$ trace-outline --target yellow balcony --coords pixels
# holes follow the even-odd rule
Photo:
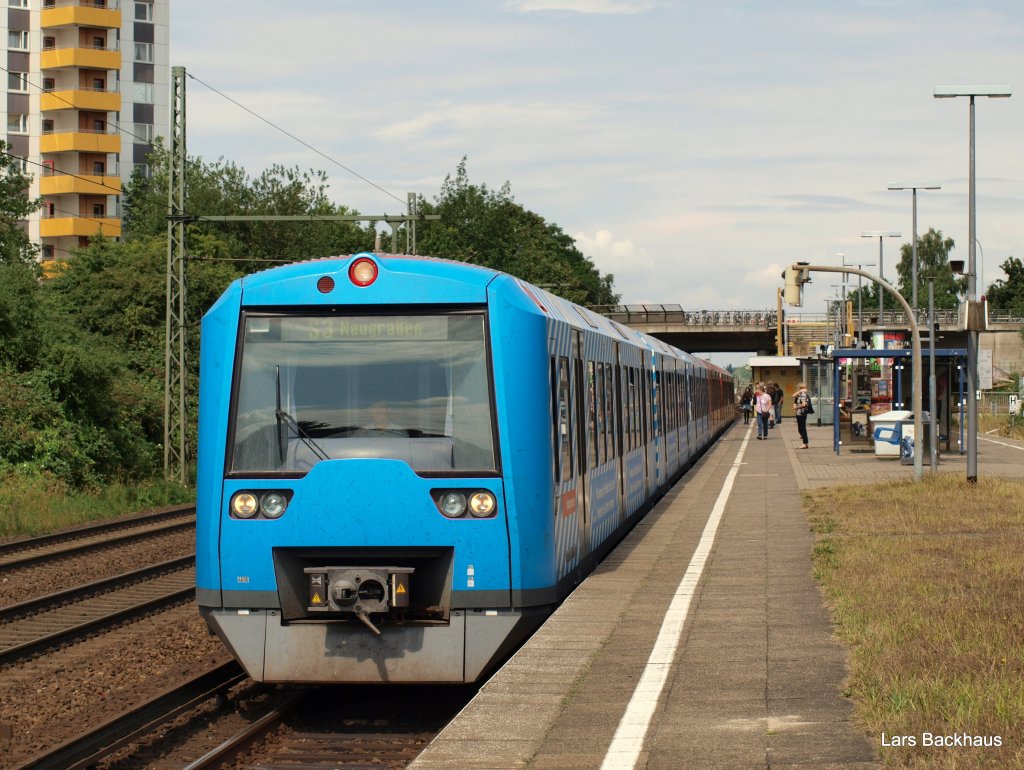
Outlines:
[[[76,90],[45,91],[41,96],[40,109],[45,112],[71,109],[110,112],[121,111],[121,95],[116,92],[111,92],[91,90]]]
[[[81,4],[75,3],[70,3],[42,9],[40,16],[41,28],[51,28],[71,26],[83,26],[112,29],[119,29],[121,25],[121,12],[119,8],[112,8],[102,7],[93,3],[83,2]]]
[[[73,176],[57,173],[57,174],[40,178],[40,193],[46,196],[66,194],[84,194],[119,195],[121,191],[121,179],[116,176],[92,175],[83,175]]]
[[[119,218],[106,217],[102,218],[74,217],[52,217],[40,219],[40,238],[52,237],[73,236],[88,237],[100,234],[109,237],[119,237],[121,233],[121,222]]]
[[[119,134],[80,131],[43,134],[40,138],[40,150],[41,154],[68,152],[119,153],[121,148],[121,139]]]
[[[65,47],[42,50],[40,57],[40,65],[42,69],[54,69],[72,67],[106,70],[121,70],[121,52],[116,50],[109,50],[97,48],[73,47]]]

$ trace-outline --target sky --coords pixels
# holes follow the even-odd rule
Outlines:
[[[327,171],[332,200],[365,213],[402,213],[408,191],[433,199],[465,155],[470,182],[497,189],[507,181],[517,202],[561,227],[613,282],[623,304],[670,303],[694,309],[774,309],[784,267],[798,260],[819,264],[861,263],[878,272],[879,238],[862,237],[863,231],[900,231],[883,243],[884,276],[895,283],[900,244],[912,241],[912,193],[887,190],[888,185],[940,184],[942,189],[918,192],[918,234],[934,227],[956,242],[952,258],[968,258],[969,101],[932,97],[937,85],[1010,85],[1014,97],[976,100],[977,263],[985,285],[1004,276],[998,266],[1009,256],[1024,258],[1024,4],[1016,0],[703,0],[376,0],[304,0],[300,2],[171,0],[170,63],[197,79],[187,80],[187,152],[207,160],[228,159],[255,175],[273,163]],[[819,313],[838,292],[839,275],[819,274],[805,292],[804,312]],[[318,150],[314,152],[206,87],[211,86]]]

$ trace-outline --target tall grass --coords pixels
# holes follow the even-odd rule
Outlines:
[[[1024,482],[982,477],[974,487],[955,474],[937,474],[918,484],[907,482],[816,490],[805,495],[805,509],[818,536],[814,560],[814,571],[824,587],[840,635],[850,644],[852,659],[848,687],[866,729],[876,737],[887,766],[942,768],[1024,768]],[[1000,736],[1001,748],[923,746],[925,732],[937,735]],[[916,746],[884,747],[882,735],[915,737]]]
[[[99,490],[83,491],[71,490],[55,479],[37,476],[24,476],[11,473],[0,478],[0,538],[7,539],[40,535],[81,524],[166,505],[190,502],[195,498],[192,491],[173,482],[155,480],[133,484],[114,484]]]

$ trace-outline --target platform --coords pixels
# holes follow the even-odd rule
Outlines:
[[[846,650],[833,636],[829,618],[810,567],[814,539],[801,510],[800,490],[817,486],[913,477],[913,467],[865,452],[832,453],[832,426],[810,427],[811,449],[800,449],[794,420],[786,419],[763,441],[755,441],[754,425],[735,424],[699,464],[684,477],[410,766],[419,770],[637,768],[652,770],[788,767],[857,769],[879,767],[878,745],[853,724],[853,703],[841,693],[847,670]],[[979,440],[979,473],[1024,477],[1024,442]],[[670,605],[677,614],[681,594],[689,602],[677,644],[666,651],[662,624]],[[964,456],[944,456],[938,472],[965,472]],[[716,503],[720,518],[711,547],[704,526],[716,518]],[[690,578],[694,562],[704,562],[699,581]]]

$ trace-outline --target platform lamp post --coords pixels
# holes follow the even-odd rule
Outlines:
[[[912,298],[911,305],[916,316],[919,310],[918,299],[918,276],[917,239],[917,193],[918,189],[927,190],[937,190],[942,188],[937,184],[905,184],[901,185],[889,184],[888,190],[893,191],[912,190]]]
[[[958,85],[954,86],[936,86],[932,95],[936,98],[969,97],[969,182],[968,287],[967,295],[968,309],[967,318],[971,317],[970,309],[977,301],[976,243],[975,98],[981,96],[992,98],[1008,98],[1013,94],[1010,86],[976,85]],[[967,481],[974,485],[977,481],[978,416],[977,412],[978,358],[979,330],[969,328],[967,352],[967,389],[968,393],[967,414]]]
[[[877,237],[879,240],[879,278],[884,281],[884,271],[883,240],[886,237],[900,237],[901,233],[897,231],[885,231],[875,230],[862,232],[862,237]],[[879,315],[878,322],[879,326],[883,325],[884,313],[884,292],[879,289]]]

